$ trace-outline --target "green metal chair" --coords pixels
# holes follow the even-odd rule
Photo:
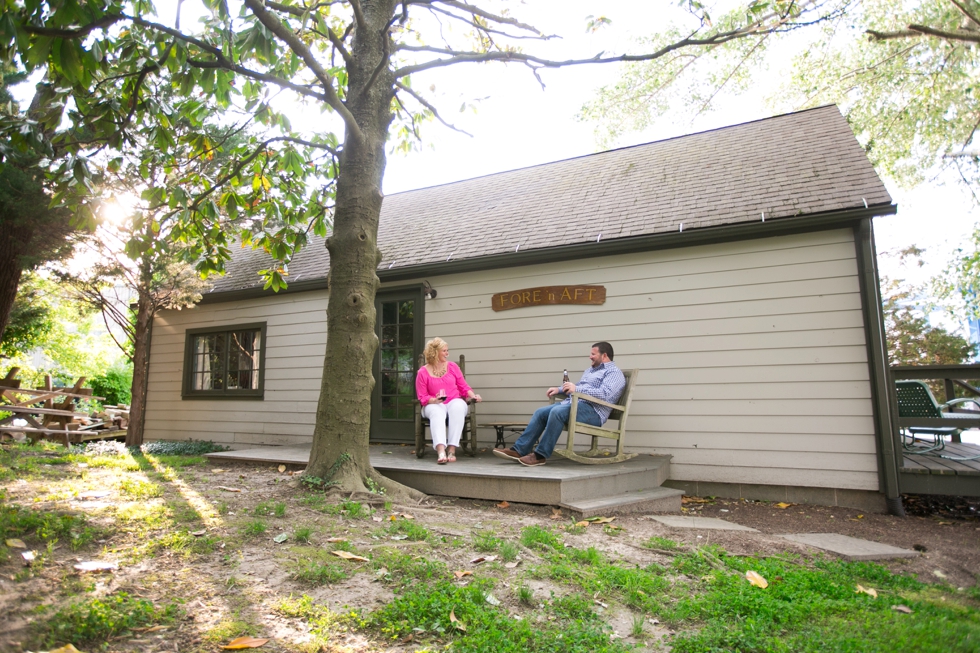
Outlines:
[[[900,426],[903,436],[903,448],[920,454],[945,449],[945,439],[948,435],[953,442],[958,442],[961,431],[966,429],[980,427],[980,415],[957,413],[948,410],[954,406],[966,403],[973,403],[980,407],[980,401],[973,398],[959,398],[939,404],[926,384],[920,381],[908,380],[896,381]],[[925,444],[917,444],[921,436],[931,436],[932,442]]]

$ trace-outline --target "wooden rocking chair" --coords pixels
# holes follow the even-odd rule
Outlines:
[[[587,402],[613,408],[608,420],[601,428],[576,421],[578,405],[582,395],[573,392],[571,398],[571,410],[569,414],[567,443],[565,449],[555,449],[553,454],[584,464],[608,464],[622,462],[636,456],[636,453],[626,453],[624,449],[627,421],[634,386],[639,370],[622,370],[627,382],[619,404],[609,403],[596,398],[589,398]],[[590,450],[579,453],[573,450],[576,434],[591,436],[592,441]],[[598,448],[599,437],[612,439],[617,441],[616,453],[612,456]],[[613,420],[617,420],[618,427],[612,429],[610,425]],[[556,399],[565,395],[555,395]]]

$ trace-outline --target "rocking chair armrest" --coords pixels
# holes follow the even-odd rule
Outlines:
[[[573,400],[585,401],[609,407],[620,411],[625,410],[625,406],[610,403],[587,394],[577,392],[572,394]]]

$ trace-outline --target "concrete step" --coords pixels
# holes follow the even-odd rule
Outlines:
[[[584,518],[600,515],[605,516],[616,514],[635,513],[679,513],[681,509],[681,498],[684,492],[676,489],[661,487],[634,491],[565,503],[560,506],[579,514]]]

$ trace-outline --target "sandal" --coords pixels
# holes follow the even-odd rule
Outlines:
[[[454,449],[453,451],[449,451],[447,454],[447,462],[456,462],[455,451]]]
[[[448,461],[446,454],[446,450],[444,449],[437,449],[437,456],[438,454],[437,464],[442,465],[447,463]]]

